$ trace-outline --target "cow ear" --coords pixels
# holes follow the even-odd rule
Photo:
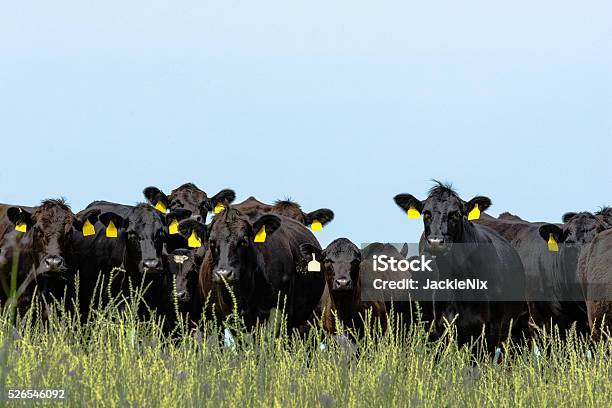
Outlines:
[[[198,248],[202,246],[204,241],[205,243],[208,239],[208,229],[206,225],[200,222],[193,219],[187,219],[180,222],[178,228],[180,233],[187,241],[189,248]]]
[[[185,209],[176,209],[166,214],[166,220],[168,224],[175,220],[179,222],[190,217],[193,213],[189,210]]]
[[[116,228],[127,228],[129,224],[129,220],[125,219],[117,214],[112,212],[107,212],[100,214],[98,218],[101,223],[107,228],[111,221],[112,221]]]
[[[269,235],[273,233],[279,228],[281,224],[281,220],[278,216],[271,214],[266,214],[261,216],[258,220],[254,222],[252,227],[255,234],[255,242],[265,242],[266,235]]]
[[[395,202],[402,210],[407,211],[411,209],[411,208],[421,213],[423,208],[423,202],[419,200],[413,196],[409,194],[399,194],[394,197]]]
[[[566,237],[563,229],[556,225],[552,224],[545,224],[539,227],[539,233],[543,240],[549,242],[551,235],[558,244],[564,241]]]
[[[595,215],[599,217],[607,228],[612,228],[612,207],[607,206],[603,206]]]
[[[324,226],[330,222],[334,219],[334,214],[332,210],[324,208],[310,212],[306,214],[305,219],[305,225],[312,225],[314,231],[316,227],[312,224],[317,222],[320,223],[319,227]]]
[[[14,225],[25,224],[28,228],[32,226],[33,222],[31,213],[25,210],[20,207],[10,207],[7,211],[7,216]]]
[[[184,209],[177,209],[166,214],[166,224],[168,227],[168,231],[170,235],[180,234],[179,227],[179,222],[190,217],[192,213],[190,210]]]
[[[299,248],[300,248],[301,255],[305,258],[309,260],[312,260],[312,254],[315,254],[315,259],[321,262],[323,257],[322,255],[323,251],[321,249],[314,245],[310,243],[302,243]]]
[[[219,192],[213,196],[209,198],[207,203],[203,202],[200,206],[201,211],[204,215],[207,212],[213,211],[216,215],[217,214],[225,210],[227,206],[231,204],[235,200],[236,196],[235,192],[230,189],[224,189]]]
[[[179,223],[178,229],[181,235],[185,238],[189,238],[193,231],[195,231],[198,237],[203,241],[207,240],[208,236],[208,227],[204,224],[194,219],[185,219]]]
[[[477,196],[464,203],[464,213],[468,213],[468,219],[472,220],[473,219],[477,219],[480,217],[480,213],[485,211],[491,206],[492,202],[488,197],[481,196]]]
[[[577,215],[577,213],[575,212],[566,212],[562,217],[563,224],[564,223],[568,223],[573,217]]]
[[[408,243],[404,243],[400,251],[400,254],[404,259],[407,258],[409,252],[409,248]]]
[[[167,208],[169,203],[168,196],[156,187],[151,186],[143,189],[143,194],[148,202],[152,205],[157,207],[161,202],[161,206]]]
[[[88,220],[92,227],[98,221],[101,210],[99,209],[93,209],[86,212],[80,216],[75,216],[73,223],[73,227],[78,230],[82,230],[84,225]]]

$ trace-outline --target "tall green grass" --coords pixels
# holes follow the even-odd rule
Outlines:
[[[282,320],[259,326],[251,332],[237,331],[232,346],[223,345],[224,324],[204,320],[196,329],[181,320],[172,336],[163,334],[161,319],[155,316],[143,322],[137,318],[138,294],[100,307],[83,325],[79,316],[67,312],[60,303],[32,308],[26,315],[13,317],[9,307],[0,316],[0,360],[1,402],[5,403],[8,389],[65,389],[67,406],[205,407],[230,406],[403,406],[443,407],[448,406],[610,406],[612,402],[612,369],[610,341],[592,343],[573,334],[563,341],[554,333],[542,333],[528,345],[509,345],[500,361],[494,362],[479,343],[458,349],[454,340],[454,327],[450,326],[444,338],[435,342],[428,341],[427,324],[419,323],[406,328],[396,316],[392,317],[389,330],[370,330],[354,345],[345,339],[326,335],[318,324],[313,325],[307,334],[289,333]],[[240,325],[235,315],[227,324]],[[55,402],[37,400],[37,404],[51,405]],[[540,357],[534,353],[534,344],[541,351]]]

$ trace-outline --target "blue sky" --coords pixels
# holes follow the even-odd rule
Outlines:
[[[492,215],[507,210],[531,220],[558,221],[565,211],[590,210],[612,202],[612,4],[608,1],[451,1],[421,2],[409,1],[209,2],[111,1],[99,2],[49,1],[0,3],[0,129],[3,157],[0,167],[0,202],[33,204],[47,197],[65,196],[76,211],[97,198],[132,203],[140,200],[143,187],[153,184],[167,190],[191,180],[210,194],[227,187],[235,189],[240,199],[253,195],[265,201],[291,196],[307,209],[330,207],[337,219],[319,235],[323,243],[344,235],[358,243],[374,241],[416,241],[423,226],[402,214],[391,198],[402,191],[423,198],[432,178],[452,181],[466,200],[479,193],[493,199]]]

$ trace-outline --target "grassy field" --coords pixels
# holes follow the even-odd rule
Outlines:
[[[78,317],[67,314],[59,307],[51,307],[46,319],[35,318],[35,309],[12,324],[11,308],[5,308],[1,321],[0,357],[2,404],[6,402],[9,389],[64,389],[66,406],[133,406],[144,407],[167,406],[211,407],[224,406],[421,406],[426,407],[461,406],[610,406],[612,402],[612,368],[610,341],[591,344],[574,336],[563,342],[544,333],[534,341],[542,354],[538,357],[531,346],[510,346],[498,363],[481,353],[477,343],[471,349],[455,347],[452,327],[443,340],[427,342],[427,327],[423,324],[415,325],[405,332],[394,318],[387,333],[370,332],[356,345],[327,336],[315,326],[305,338],[288,334],[281,324],[267,324],[248,334],[237,334],[232,342],[224,341],[223,330],[208,321],[197,332],[182,323],[173,337],[163,335],[159,320],[139,321],[134,313],[137,302],[135,297],[123,304],[112,304],[95,313],[86,325],[78,324]],[[58,402],[36,400],[37,404],[54,405]],[[32,403],[12,400],[9,405]]]

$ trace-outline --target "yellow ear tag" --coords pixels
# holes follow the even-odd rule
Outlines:
[[[262,243],[265,242],[266,238],[265,225],[261,227],[261,228],[254,238],[254,242],[258,243]]]
[[[407,212],[408,218],[412,219],[416,219],[420,218],[421,215],[419,211],[417,210],[412,205],[408,210]]]
[[[550,235],[549,233],[548,247],[549,251],[554,252],[558,252],[559,250],[558,245],[555,239],[554,238],[552,232]]]
[[[159,211],[164,214],[167,212],[167,208],[165,204],[162,202],[160,201],[159,200],[155,206],[155,208]]]
[[[178,227],[179,223],[178,222],[176,219],[173,219],[170,224],[169,227],[169,234],[172,235],[178,234]]]
[[[83,236],[88,236],[95,235],[95,229],[93,224],[88,220],[90,219],[86,219],[85,224],[84,222],[82,230]]]
[[[116,238],[118,234],[117,233],[117,229],[112,220],[111,220],[106,228],[106,237],[111,238]]]
[[[202,246],[201,240],[200,239],[197,235],[194,229],[192,232],[189,238],[188,239],[188,246],[191,248],[198,248]]]
[[[313,232],[319,231],[322,230],[323,227],[321,222],[317,220],[314,220],[311,225],[311,228]]]
[[[475,204],[474,208],[469,212],[468,216],[468,220],[476,220],[480,218],[480,215],[481,213],[478,207],[478,204]]]
[[[19,222],[21,223],[16,224],[15,229],[16,230],[24,233],[27,232],[27,224],[23,222]]]
[[[221,203],[217,203],[213,210],[214,214],[218,214],[224,211],[225,210],[225,206]]]

